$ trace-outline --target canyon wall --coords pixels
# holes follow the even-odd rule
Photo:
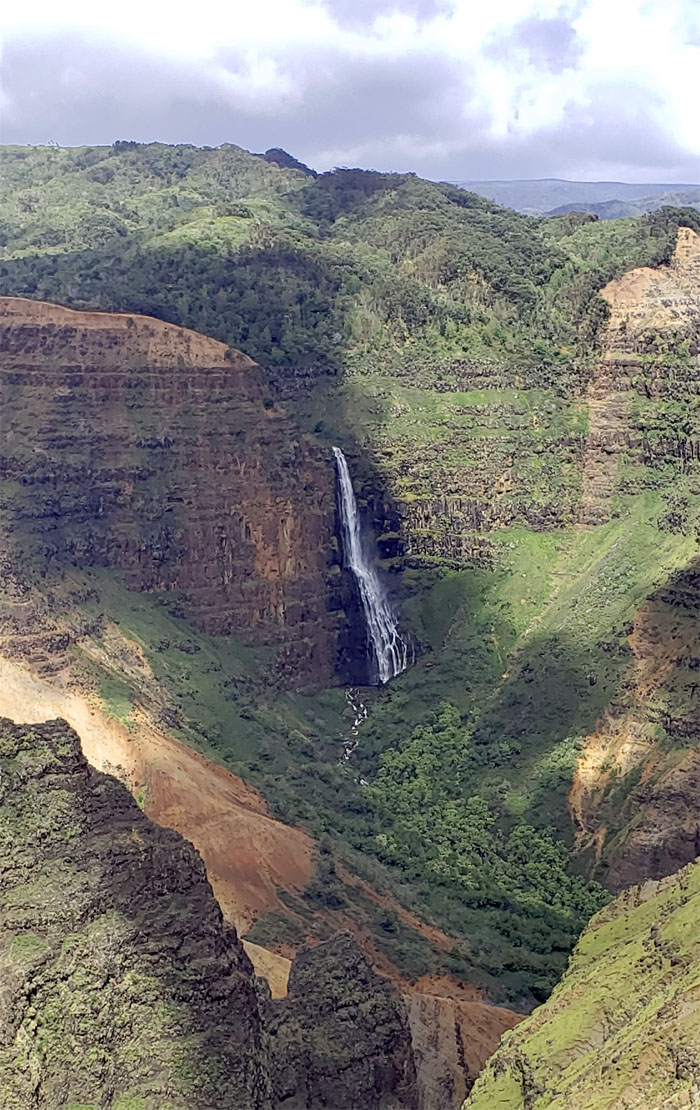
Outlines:
[[[647,489],[670,487],[674,477],[692,476],[700,456],[700,383],[697,360],[700,349],[700,236],[690,228],[680,227],[674,255],[668,266],[638,268],[609,283],[601,292],[611,311],[603,337],[602,353],[595,366],[587,392],[588,428],[583,461],[581,521],[591,525],[609,520],[616,494],[638,494]]]
[[[384,553],[425,561],[439,559],[453,566],[497,563],[498,533],[517,526],[540,532],[605,523],[617,509],[616,498],[671,486],[675,475],[692,472],[700,456],[697,356],[700,344],[700,236],[689,227],[680,227],[673,257],[668,264],[631,270],[601,290],[610,315],[601,330],[601,350],[575,365],[566,348],[559,367],[464,361],[445,370],[442,380],[418,369],[412,377],[376,373],[329,384],[321,377],[291,383],[279,375],[275,385],[294,408],[323,418],[331,392],[354,440],[347,452],[358,475],[359,495],[366,500],[378,532],[390,532]]]
[[[696,924],[700,901],[700,866],[696,861],[667,879],[630,888],[592,919],[574,951],[567,972],[549,1000],[505,1037],[464,1105],[464,1110],[583,1110],[612,1110],[616,1107],[654,1109],[696,1107],[700,1093],[700,1063],[697,1050],[700,1031],[697,972],[700,955]]]
[[[202,335],[146,317],[79,312],[28,300],[0,297],[0,365],[2,384],[4,459],[2,467],[5,532],[11,562],[20,559],[40,573],[59,565],[102,566],[117,570],[131,589],[177,593],[185,616],[199,629],[216,636],[234,633],[245,640],[276,649],[279,669],[291,680],[330,683],[337,650],[337,620],[330,611],[343,603],[328,587],[335,521],[333,466],[310,438],[302,436],[268,393],[261,370],[246,356]]]
[[[622,511],[626,498],[658,498],[657,537],[649,537],[649,561],[670,537],[688,537],[692,556],[642,600],[626,630],[630,658],[616,696],[584,744],[570,798],[580,851],[588,853],[599,876],[615,890],[643,878],[661,878],[697,856],[700,846],[697,799],[700,770],[700,700],[697,673],[700,662],[700,571],[697,556],[698,521],[696,511],[700,489],[700,237],[690,229],[680,227],[674,256],[668,267],[634,269],[602,290],[611,310],[601,356],[588,389],[590,421],[583,476],[582,519],[589,526],[603,523]]]

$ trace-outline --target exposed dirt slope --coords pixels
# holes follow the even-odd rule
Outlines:
[[[283,891],[297,900],[315,872],[316,843],[305,830],[288,826],[270,816],[265,801],[258,792],[236,776],[172,737],[144,715],[137,728],[129,728],[106,714],[95,697],[82,690],[74,678],[62,684],[54,674],[50,680],[32,673],[27,666],[0,657],[0,713],[13,719],[37,722],[60,715],[80,734],[85,755],[94,767],[120,777],[142,803],[146,813],[160,824],[177,829],[195,845],[205,861],[209,877],[226,917],[244,934],[259,916],[272,912],[293,920],[304,939],[305,918],[279,896]],[[343,889],[352,903],[353,894],[392,910],[406,926],[445,950],[455,939],[426,924],[385,895],[378,895],[369,885],[341,867]],[[406,986],[405,981],[388,957],[374,948],[372,934],[358,926],[347,904],[337,909],[319,907],[316,914],[327,932],[349,928],[358,934],[383,974]],[[288,958],[294,954],[294,945],[286,944],[279,953]]]
[[[301,890],[313,874],[312,839],[300,829],[290,828],[271,818],[260,795],[236,776],[207,760],[166,733],[144,723],[135,734],[103,712],[75,690],[62,690],[8,660],[0,660],[0,713],[11,718],[36,722],[60,716],[79,732],[86,757],[96,768],[120,776],[142,800],[147,814],[163,826],[175,828],[198,848],[207,865],[207,872],[226,917],[244,933],[260,912],[285,909],[278,897],[278,888]]]

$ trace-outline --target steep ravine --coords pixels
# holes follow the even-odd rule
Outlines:
[[[2,367],[11,428],[2,494],[8,521],[0,652],[11,660],[25,690],[36,684],[86,721],[109,705],[116,742],[95,741],[99,766],[110,761],[153,817],[186,833],[201,850],[226,916],[247,925],[268,913],[303,924],[304,912],[330,928],[348,924],[341,914],[298,901],[315,867],[313,837],[274,821],[258,794],[173,739],[209,711],[201,735],[262,775],[270,765],[283,794],[303,796],[308,782],[299,771],[320,762],[338,710],[319,699],[309,711],[317,727],[306,734],[292,698],[281,707],[284,759],[262,734],[271,717],[256,716],[261,691],[329,685],[347,623],[333,532],[333,476],[329,457],[274,404],[257,366],[220,344],[148,318],[79,313],[26,301],[5,300]],[[613,313],[587,390],[551,389],[515,374],[504,389],[477,368],[465,368],[464,393],[433,394],[402,383],[351,383],[361,424],[365,405],[386,388],[380,430],[370,424],[361,450],[386,463],[381,477],[389,496],[363,488],[370,514],[390,522],[379,548],[394,557],[431,654],[384,705],[403,709],[380,744],[405,743],[421,713],[432,713],[444,698],[458,704],[464,723],[478,712],[477,751],[486,753],[488,802],[509,824],[552,818],[568,836],[566,758],[584,741],[569,803],[584,865],[610,887],[669,872],[697,852],[697,573],[698,423],[697,418],[698,238],[682,229],[671,265],[628,274],[606,291]],[[226,635],[226,653],[208,655],[195,635],[141,637],[125,632],[131,611],[100,607],[95,597],[122,581],[205,634]],[[456,1009],[439,1004],[419,1037],[433,1045],[445,1018],[454,1024],[449,1068],[432,1085],[439,1090],[464,1042]],[[233,635],[266,659],[254,685],[252,656],[238,654]],[[392,903],[397,918],[422,937],[430,930]],[[449,1088],[460,1098],[472,1075],[463,1066]],[[366,950],[391,975],[397,971],[364,935]],[[409,1001],[408,1012],[422,1022],[431,1005]],[[460,929],[453,928],[436,941],[449,953]],[[541,766],[555,785],[541,803]],[[321,771],[336,790],[335,767]],[[445,585],[437,614],[429,606]],[[20,696],[10,714],[23,719]]]

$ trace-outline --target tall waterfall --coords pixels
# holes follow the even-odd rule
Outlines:
[[[374,678],[382,685],[406,669],[409,659],[409,646],[399,633],[397,619],[376,572],[363,547],[358,510],[347,462],[343,453],[339,448],[333,447],[338,477],[344,553],[346,563],[357,581],[366,621],[369,638],[374,658]]]

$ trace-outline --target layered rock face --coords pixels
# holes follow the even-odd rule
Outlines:
[[[602,294],[611,309],[602,352],[588,389],[589,431],[584,451],[581,519],[585,524],[597,524],[609,519],[615,492],[636,492],[666,483],[672,472],[689,473],[700,458],[699,381],[697,359],[700,348],[700,237],[693,229],[680,227],[674,256],[668,267],[634,269],[606,286]]]
[[[304,1110],[315,1106],[346,1110],[418,1110],[418,1094],[410,1031],[403,999],[393,986],[374,973],[365,955],[350,933],[344,932],[314,948],[300,950],[291,966],[287,998],[267,1003],[265,1014],[270,1046],[271,1074],[276,1105],[287,1110]]]
[[[489,1058],[498,1046],[501,1035],[521,1021],[523,1015],[478,1001],[432,993],[415,992],[404,995],[407,1008],[418,1077],[420,1110],[447,1110],[459,1107]]]
[[[0,370],[2,374],[4,459],[2,473],[11,550],[41,570],[53,565],[104,566],[119,570],[132,589],[180,592],[184,614],[200,629],[215,635],[236,633],[253,642],[278,646],[282,670],[316,681],[330,680],[336,648],[327,577],[335,520],[333,467],[309,440],[304,439],[269,396],[260,369],[246,356],[204,336],[145,317],[79,312],[22,299],[0,298]]]
[[[142,813],[124,786],[87,766],[76,734],[61,720],[31,726],[17,725],[0,720],[0,836],[2,840],[0,946],[3,971],[0,1001],[0,1107],[4,1110],[57,1110],[70,1105],[157,1110],[255,1110],[269,1107],[268,1067],[251,966],[233,930],[224,923],[197,852],[178,833],[155,826]]]
[[[593,733],[586,738],[570,798],[580,849],[590,854],[596,875],[614,890],[644,878],[661,878],[696,857],[700,848],[697,796],[700,779],[700,703],[697,673],[700,662],[700,564],[693,557],[646,597],[629,624],[627,642],[632,656],[616,696]],[[585,452],[582,513],[585,524],[602,524],[634,497],[660,497],[656,537],[651,540],[660,551],[667,537],[689,537],[697,536],[697,506],[700,489],[700,236],[688,228],[680,228],[674,257],[668,267],[634,269],[602,290],[611,311],[602,355],[589,389],[590,429]]]
[[[628,640],[634,657],[618,695],[584,745],[570,797],[579,850],[593,854],[599,876],[613,889],[620,889],[643,876],[656,879],[670,874],[700,854],[700,818],[697,805],[700,783],[700,706],[698,672],[700,665],[700,561],[695,559],[659,590],[638,611]]]
[[[341,388],[341,407],[348,411],[359,454],[372,459],[377,473],[367,472],[361,493],[369,502],[378,487],[386,493],[386,503],[375,509],[375,520],[391,519],[392,530],[400,534],[401,552],[411,559],[440,559],[454,565],[498,562],[494,539],[500,531],[519,525],[537,533],[606,522],[614,515],[616,494],[634,494],[666,484],[669,474],[690,469],[700,458],[697,355],[700,348],[700,237],[689,227],[680,227],[674,256],[667,266],[636,268],[601,290],[610,310],[600,354],[590,370],[565,364],[551,371],[486,363],[454,365],[443,380],[362,379],[355,389],[351,380]],[[322,380],[307,388],[327,389]],[[283,385],[283,396],[296,397]]]
[[[684,1108],[697,1106],[700,1099],[700,1002],[698,988],[700,945],[697,923],[700,906],[700,864],[695,862],[669,878],[631,888],[593,918],[574,951],[568,971],[550,999],[505,1038],[465,1103],[464,1110],[594,1110]]]

